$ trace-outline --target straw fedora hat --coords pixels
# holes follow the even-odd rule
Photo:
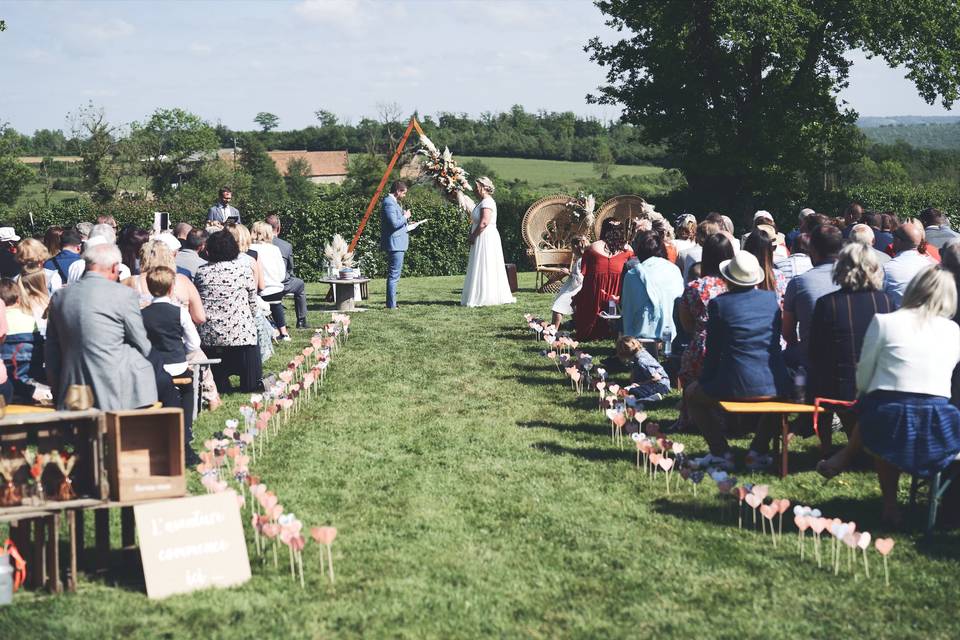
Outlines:
[[[723,278],[735,286],[746,287],[755,286],[764,280],[764,274],[756,257],[748,251],[742,250],[736,254],[734,258],[720,263],[720,271]]]

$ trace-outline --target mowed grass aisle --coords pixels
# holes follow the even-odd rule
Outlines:
[[[319,399],[298,415],[255,464],[254,471],[307,526],[330,522],[340,529],[334,550],[337,579],[335,591],[318,575],[316,547],[307,547],[307,590],[293,584],[282,558],[279,570],[254,558],[253,580],[237,589],[196,593],[153,603],[134,587],[114,586],[85,576],[77,596],[18,598],[16,607],[0,610],[3,638],[85,638],[544,637],[876,637],[957,638],[960,632],[956,611],[960,552],[957,534],[940,534],[938,545],[922,554],[909,536],[900,533],[890,562],[892,586],[884,589],[879,555],[871,554],[871,580],[843,569],[839,577],[797,557],[794,527],[786,527],[781,547],[773,549],[768,536],[738,530],[733,512],[721,520],[713,482],[705,480],[696,500],[684,485],[667,497],[662,475],[655,484],[634,468],[632,451],[611,445],[607,421],[597,412],[595,394],[577,400],[522,325],[523,312],[547,313],[552,297],[532,293],[533,276],[523,273],[518,305],[472,310],[458,307],[461,278],[403,279],[399,312],[382,311],[383,282],[372,283],[372,310],[355,316],[351,340],[335,361]],[[872,473],[860,470],[825,484],[813,471],[805,470],[782,482],[767,475],[741,476],[745,481],[770,481],[772,495],[818,506],[876,533],[879,493]],[[238,397],[216,414],[206,414],[198,427],[200,440],[237,412]],[[296,342],[270,362],[275,369],[307,341],[303,331]],[[680,436],[692,454],[704,451],[699,436]],[[794,465],[810,469],[811,451],[794,457]],[[656,414],[664,418],[674,415],[671,399]],[[312,308],[319,308],[319,288],[312,289]]]

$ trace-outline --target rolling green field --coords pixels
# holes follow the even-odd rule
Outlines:
[[[457,156],[461,163],[476,160],[485,164],[495,171],[500,179],[512,180],[517,179],[527,181],[533,188],[554,186],[566,188],[575,188],[588,180],[596,180],[598,176],[592,163],[533,159],[468,156]],[[652,176],[664,171],[660,167],[641,165],[615,165],[612,169],[612,176]]]
[[[871,578],[864,576],[861,560],[836,575],[812,561],[809,535],[804,562],[797,557],[795,531],[788,516],[779,547],[749,524],[738,531],[734,502],[722,507],[713,484],[705,479],[696,497],[677,476],[668,495],[662,473],[654,482],[634,466],[634,451],[614,445],[593,393],[578,398],[546,358],[523,322],[522,313],[548,314],[553,296],[533,292],[533,274],[521,274],[517,305],[468,310],[458,306],[463,277],[401,279],[398,312],[383,311],[384,281],[371,281],[370,311],[355,314],[350,340],[333,362],[322,390],[270,442],[251,468],[307,526],[331,523],[340,530],[333,548],[337,577],[335,590],[319,575],[317,551],[312,541],[305,552],[307,589],[291,581],[287,567],[252,557],[253,579],[238,589],[208,590],[157,601],[146,599],[135,558],[105,577],[82,576],[78,594],[58,597],[20,592],[12,607],[0,608],[0,629],[4,638],[223,638],[603,638],[960,638],[960,619],[956,614],[960,552],[958,532],[940,533],[934,546],[921,546],[915,533],[883,531],[879,524],[880,494],[874,474],[865,467],[826,482],[812,469],[816,458],[813,440],[791,442],[791,475],[783,480],[767,473],[738,472],[741,482],[769,483],[771,496],[820,507],[826,515],[857,521],[858,529],[895,537],[897,545],[890,559],[891,587],[885,588],[879,555],[871,553]],[[241,398],[234,395],[216,412],[203,414],[196,428],[199,443],[236,415]],[[299,331],[265,367],[275,372],[307,343],[309,332]],[[647,409],[655,420],[675,418],[675,395]],[[311,323],[321,323],[324,288],[310,286]],[[692,456],[706,452],[701,436],[677,435]],[[610,342],[588,345],[597,358],[611,355]],[[204,491],[192,472],[190,490]],[[734,442],[741,460],[747,440]]]

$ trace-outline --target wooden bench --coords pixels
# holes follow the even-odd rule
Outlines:
[[[780,477],[785,478],[788,473],[788,414],[794,414],[817,413],[825,411],[821,408],[811,405],[773,401],[738,402],[734,401],[720,401],[720,406],[726,412],[736,414],[779,414],[781,419],[781,433],[775,441],[775,454],[780,453]]]

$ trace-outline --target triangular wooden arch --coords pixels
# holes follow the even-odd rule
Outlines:
[[[424,137],[424,133],[420,125],[415,116],[412,116],[400,141],[384,173],[374,194],[369,202],[359,226],[349,246],[349,251],[353,252],[364,230],[369,218],[385,187],[386,183],[407,143],[409,136],[415,129],[420,137]]]

